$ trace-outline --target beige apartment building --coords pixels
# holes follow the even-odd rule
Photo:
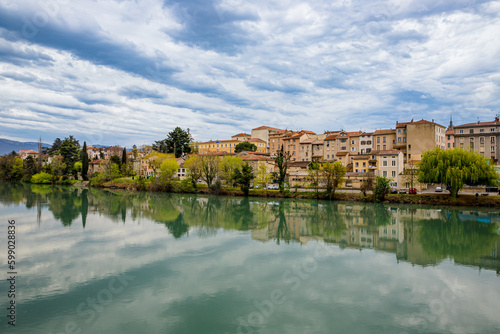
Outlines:
[[[299,161],[316,161],[323,160],[324,150],[324,141],[313,137],[312,138],[308,138],[300,142]]]
[[[434,122],[434,120],[430,121],[424,120],[415,121],[411,120],[410,122],[396,123],[396,140],[394,148],[403,152],[404,156],[404,162],[415,161],[420,161],[423,153],[428,150],[431,150],[437,147],[444,149],[446,148],[446,129],[445,127]]]
[[[373,139],[372,137],[373,133],[368,133],[364,132],[359,135],[359,153],[362,154],[368,154],[372,151],[373,147]]]
[[[300,161],[299,155],[300,151],[300,143],[305,140],[309,138],[316,138],[316,134],[311,131],[302,130],[297,132],[291,132],[287,134],[282,138],[282,142],[284,146],[284,152],[290,155],[290,161]]]
[[[499,164],[500,152],[500,123],[498,115],[493,122],[477,122],[454,126],[454,133],[455,147],[470,150],[478,153],[488,158],[492,159],[495,164]]]
[[[283,130],[282,131],[270,134],[269,135],[269,152],[271,157],[274,157],[280,149],[283,143],[283,138],[288,134],[292,132]]]
[[[272,134],[282,133],[285,131],[283,130],[266,126],[261,126],[251,130],[251,138],[257,138],[263,140],[267,145],[267,153],[271,153],[271,148],[272,144],[270,139]]]
[[[326,136],[324,140],[323,151],[323,160],[330,162],[333,162],[335,159],[335,155],[337,151],[335,149],[335,145],[336,141],[335,140],[340,133],[340,131],[334,131],[336,132],[332,132]]]
[[[403,182],[400,179],[402,173],[404,169],[403,154],[401,151],[395,150],[375,151],[371,153],[373,157],[376,162],[376,166],[375,175],[378,176],[385,177],[391,180],[391,187],[395,188],[402,187]]]
[[[372,138],[373,136],[373,143],[372,150],[380,151],[381,150],[392,150],[394,145],[395,143],[396,145],[396,130],[394,129],[383,129],[381,130],[377,130],[373,133]]]

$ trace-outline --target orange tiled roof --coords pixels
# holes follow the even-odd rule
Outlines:
[[[251,135],[244,133],[240,133],[238,134],[231,137],[251,137]]]
[[[448,130],[444,133],[447,135],[453,135],[454,134],[454,130]]]
[[[258,127],[251,130],[264,130],[266,129],[278,131],[285,131],[277,128],[276,128],[265,126],[262,126]]]
[[[324,139],[325,141],[329,140],[333,140],[338,137],[338,134],[333,134],[329,135]]]
[[[353,137],[358,136],[363,132],[361,131],[358,131],[354,132],[347,132],[347,136],[349,137]]]
[[[495,120],[496,121],[488,122],[482,122],[478,121],[473,123],[469,123],[460,125],[454,126],[455,128],[460,127],[480,126],[487,126],[496,125],[500,125],[500,122],[497,117]]]
[[[372,134],[375,135],[392,134],[395,134],[395,129],[380,129],[382,130],[377,130]]]

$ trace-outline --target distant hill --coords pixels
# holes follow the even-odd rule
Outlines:
[[[18,152],[20,150],[27,150],[31,149],[37,151],[38,151],[38,142],[22,142],[9,140],[0,138],[0,156],[2,156],[11,152],[14,151]],[[43,148],[44,147],[48,147],[52,146],[50,144],[42,143]]]

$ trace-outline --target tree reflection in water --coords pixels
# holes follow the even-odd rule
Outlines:
[[[189,234],[190,229],[195,228],[198,237],[209,237],[217,234],[218,229],[247,231],[252,230],[251,237],[263,241],[274,239],[276,243],[305,242],[311,238],[319,239],[345,247],[358,248],[378,248],[385,251],[397,252],[398,259],[422,265],[435,264],[447,257],[465,263],[478,263],[487,259],[492,266],[498,268],[500,243],[497,231],[500,221],[498,213],[485,209],[476,212],[492,223],[482,222],[472,214],[465,216],[455,209],[447,209],[399,206],[391,208],[380,204],[321,201],[266,200],[257,198],[241,198],[137,192],[133,193],[107,190],[0,183],[0,202],[4,205],[24,205],[28,208],[37,207],[38,219],[46,209],[65,226],[69,226],[80,217],[83,228],[88,228],[87,222],[94,215],[104,215],[114,222],[132,222],[142,218],[164,225],[173,237],[180,238]]]

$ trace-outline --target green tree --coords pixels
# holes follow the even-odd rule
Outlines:
[[[63,157],[63,161],[66,166],[63,174],[71,174],[76,175],[76,174],[73,168],[75,162],[79,160],[79,142],[74,137],[70,135],[70,136],[64,139],[61,143],[59,150],[59,154]]]
[[[175,159],[167,159],[163,160],[160,166],[161,171],[163,176],[164,174],[167,178],[171,179],[176,175],[178,168],[179,170],[179,165]]]
[[[73,169],[74,167],[74,169],[77,173],[82,171],[82,162],[80,161],[76,161],[78,162],[75,162]]]
[[[373,191],[374,183],[374,175],[371,173],[364,173],[364,176],[361,183],[360,189],[365,197],[366,197],[367,190],[368,191]]]
[[[200,179],[202,175],[201,162],[201,158],[198,156],[191,156],[184,162],[184,166],[187,170],[187,172],[191,180],[192,186],[193,184],[194,189],[197,189],[197,183],[199,179]]]
[[[22,177],[23,181],[28,182],[30,181],[32,176],[38,172],[37,163],[33,157],[29,156],[23,161],[23,166]]]
[[[67,167],[66,163],[64,163],[64,159],[61,155],[57,155],[52,157],[52,161],[50,164],[50,170],[53,176],[60,176],[64,175],[64,173]]]
[[[314,161],[309,164],[307,172],[308,172],[308,178],[311,183],[312,187],[314,188],[316,193],[316,197],[319,198],[319,183],[323,176],[323,174],[321,171],[321,167],[319,163],[315,161]]]
[[[137,146],[134,144],[132,148],[132,155],[134,160],[136,160],[138,157],[139,152]]]
[[[15,159],[19,159],[18,158],[15,152],[10,153],[10,154],[0,157],[0,180],[7,181],[15,181],[15,179],[13,173],[13,168]]]
[[[234,172],[234,176],[233,177],[235,181],[235,183],[239,185],[245,196],[248,196],[249,192],[250,184],[254,177],[252,170],[252,167],[250,166],[247,163],[241,167],[241,171],[240,169],[236,169]]]
[[[19,180],[22,178],[23,166],[23,161],[21,158],[17,157],[16,156],[13,160],[12,169],[12,180]]]
[[[211,186],[213,181],[219,176],[219,168],[220,160],[219,156],[211,155],[200,156],[201,162],[200,160],[201,177],[206,183],[209,187]]]
[[[336,189],[341,186],[344,181],[344,177],[346,173],[346,170],[342,163],[336,160],[333,164],[329,162],[325,163],[322,168],[323,176],[326,182],[326,190],[328,195],[330,199],[334,198]]]
[[[82,162],[82,178],[87,181],[87,177],[89,165],[89,159],[88,155],[86,142],[84,140],[84,144],[82,150],[80,154],[80,158]]]
[[[376,181],[374,191],[374,198],[376,202],[383,202],[385,199],[386,194],[389,192],[390,188],[390,179],[383,177],[376,177]]]
[[[188,128],[186,132],[179,127],[177,127],[168,134],[167,138],[159,141],[155,141],[153,145],[153,149],[159,152],[164,153],[174,153],[176,158],[182,157],[182,154],[187,154],[191,153],[191,149],[190,144],[193,140]]]
[[[114,179],[119,178],[121,177],[120,166],[118,164],[114,163],[112,163],[111,166],[111,178]]]
[[[268,170],[265,162],[263,162],[258,164],[258,168],[256,180],[256,183],[261,186],[262,189],[266,190],[266,188],[267,184],[271,181],[272,177],[268,172]]]
[[[480,185],[496,185],[498,177],[490,162],[490,160],[474,152],[456,148],[452,150],[444,150],[436,147],[436,149],[425,152],[419,165],[418,181],[422,183],[434,183],[445,184],[452,197],[456,198],[459,190],[466,184],[471,186]]]
[[[257,146],[255,144],[247,142],[242,142],[237,144],[234,150],[235,153],[238,153],[243,151],[247,151],[254,152],[257,150]]]
[[[290,156],[289,152],[285,152],[284,150],[284,146],[282,145],[280,149],[279,149],[275,158],[275,161],[278,167],[278,173],[277,175],[279,187],[279,192],[283,193],[285,189],[285,182],[287,174],[288,165],[290,161]]]
[[[122,152],[121,165],[125,165],[127,162],[127,152],[125,147],[124,147]]]
[[[51,147],[47,151],[49,155],[55,155],[59,154],[59,150],[61,146],[62,142],[60,138],[56,138],[53,143]]]
[[[232,185],[233,178],[234,174],[235,171],[243,166],[243,161],[241,157],[237,156],[233,156],[225,155],[220,162],[219,170],[227,186],[228,185]]]
[[[116,165],[120,166],[121,162],[121,160],[119,156],[118,155],[114,155],[110,157],[110,160],[112,164],[116,164]]]

